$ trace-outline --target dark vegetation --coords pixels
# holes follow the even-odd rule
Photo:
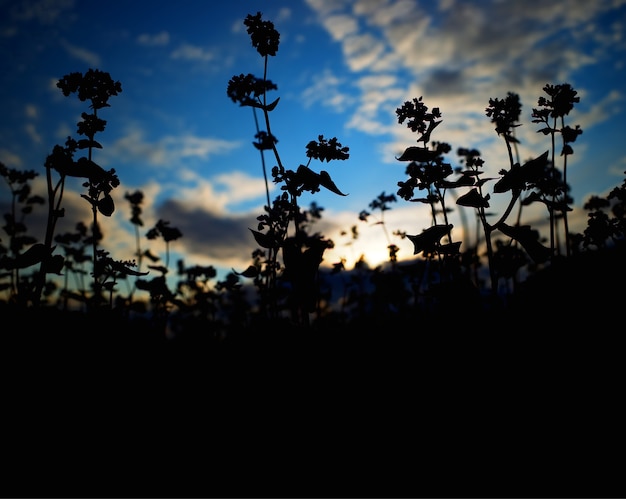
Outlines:
[[[387,235],[383,214],[398,200],[429,205],[432,215],[428,228],[417,234],[395,233],[413,242],[415,260],[397,261],[398,247],[389,241],[388,264],[371,269],[363,259],[350,271],[339,261],[330,272],[319,269],[325,251],[335,243],[314,230],[324,208],[300,205],[301,194],[326,189],[342,197],[347,186],[336,186],[328,172],[314,165],[349,159],[349,147],[321,134],[305,146],[306,162],[293,170],[282,163],[270,118],[280,99],[270,97],[277,87],[268,77],[269,62],[278,52],[279,32],[258,13],[244,20],[253,45],[265,63],[262,77],[240,73],[227,82],[227,98],[252,111],[257,130],[254,140],[267,186],[267,203],[250,235],[259,244],[248,267],[217,281],[215,269],[177,262],[177,287],[168,287],[169,243],[185,236],[165,219],[142,233],[142,192],[126,193],[130,218],[136,229],[137,251],[126,260],[114,260],[106,249],[103,222],[116,209],[110,192],[121,185],[117,172],[97,165],[98,135],[107,124],[99,114],[123,88],[108,73],[91,69],[65,75],[56,84],[66,97],[76,96],[87,105],[74,138],[55,146],[43,165],[48,187],[44,196],[31,192],[30,183],[40,172],[0,168],[11,199],[0,242],[0,280],[4,373],[18,440],[25,470],[38,469],[38,478],[24,477],[24,495],[186,496],[192,483],[200,496],[348,496],[595,495],[588,453],[611,473],[598,444],[614,438],[608,429],[623,388],[620,379],[626,207],[626,181],[607,195],[587,200],[588,226],[581,235],[569,232],[567,167],[582,129],[565,123],[579,97],[570,84],[545,84],[531,120],[546,138],[547,148],[526,161],[518,157],[515,130],[520,125],[521,105],[515,92],[489,101],[485,112],[502,140],[509,167],[486,179],[479,150],[459,147],[457,168],[448,163],[451,145],[436,140],[444,113],[416,98],[397,107],[397,120],[417,135],[398,160],[408,165],[395,194],[380,193],[357,218],[366,222],[375,214]],[[56,233],[67,178],[81,178],[93,217],[68,234]],[[477,240],[454,241],[448,215],[455,209],[474,215]],[[526,206],[541,203],[550,221],[547,238],[522,221]],[[40,205],[49,210],[44,242],[29,236],[26,221]],[[574,428],[592,406],[596,412],[594,439]],[[75,457],[118,446],[113,457],[85,463]],[[73,455],[69,469],[54,465],[56,449],[64,448]],[[489,211],[493,196],[509,200],[503,214]],[[165,244],[165,259],[146,248],[144,239]],[[512,451],[516,459],[532,451],[532,464],[503,459]],[[480,448],[487,470],[471,467]],[[269,182],[280,186],[280,195],[270,200]],[[570,480],[583,461],[588,474]],[[202,445],[191,458],[184,443]],[[124,452],[137,452],[149,471]],[[170,466],[151,459],[152,450]],[[454,481],[442,469],[456,470]],[[358,238],[357,224],[347,232]]]

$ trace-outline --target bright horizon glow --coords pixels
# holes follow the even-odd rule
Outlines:
[[[323,265],[330,266],[345,257],[348,269],[363,255],[372,268],[388,260],[388,242],[369,205],[380,193],[396,194],[398,181],[405,181],[405,164],[395,160],[417,137],[396,121],[395,110],[408,100],[422,96],[429,109],[440,107],[443,120],[431,139],[451,144],[450,164],[458,166],[457,147],[477,148],[485,161],[485,177],[494,177],[508,165],[505,145],[484,113],[490,98],[505,98],[508,91],[519,94],[523,106],[518,136],[522,161],[538,156],[551,146],[530,117],[545,84],[571,83],[581,99],[565,123],[583,128],[568,163],[568,181],[574,201],[570,230],[577,233],[586,227],[585,200],[592,194],[604,196],[623,181],[626,162],[622,134],[626,128],[624,80],[626,1],[506,2],[320,0],[228,3],[215,10],[210,2],[149,3],[143,1],[98,3],[59,0],[10,2],[0,23],[4,120],[1,124],[0,159],[7,167],[38,171],[34,192],[45,194],[45,160],[55,144],[63,144],[68,134],[77,139],[76,124],[86,106],[73,95],[65,98],[55,84],[66,73],[100,69],[122,84],[122,90],[99,115],[108,123],[97,139],[104,149],[94,151],[94,160],[106,169],[115,168],[122,184],[112,193],[117,207],[112,217],[99,219],[105,236],[103,246],[115,259],[134,259],[135,229],[124,193],[144,192],[142,237],[161,218],[180,230],[184,237],[171,243],[170,268],[182,257],[187,265],[213,265],[220,273],[247,268],[256,245],[251,233],[266,201],[260,155],[252,145],[255,132],[252,110],[232,103],[225,93],[230,77],[243,73],[262,77],[262,59],[251,44],[243,22],[246,15],[261,12],[281,33],[279,51],[268,63],[268,78],[279,87],[269,95],[281,101],[270,117],[283,165],[293,170],[306,161],[305,145],[321,134],[351,148],[348,161],[311,162],[313,171],[326,170],[345,197],[325,191],[299,198],[303,210],[312,202],[323,208],[320,232],[335,242],[335,248],[326,252]],[[413,235],[432,225],[428,208],[398,199],[384,215],[391,242],[400,247],[399,259],[413,258],[411,242],[392,235],[397,229]],[[90,223],[89,206],[80,196],[83,190],[78,183],[65,194],[66,215],[56,233],[72,231],[78,220]],[[26,220],[30,233],[43,239],[44,209]],[[164,241],[142,239],[142,246],[165,259]],[[0,206],[5,214],[9,199],[7,187],[0,188]],[[357,218],[362,209],[372,212],[372,220],[366,224]],[[452,215],[456,235],[463,232],[458,215]],[[528,223],[542,220],[542,214],[528,211]],[[349,231],[356,224],[360,238],[350,242]],[[266,155],[268,175],[276,160]],[[494,213],[502,203],[492,193]],[[468,210],[465,217],[473,223],[474,215]]]

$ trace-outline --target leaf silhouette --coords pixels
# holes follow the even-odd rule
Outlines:
[[[44,244],[38,243],[31,246],[28,250],[21,254],[16,257],[13,263],[13,268],[26,268],[41,262],[45,258],[46,254],[46,248]]]
[[[438,153],[434,151],[427,148],[415,146],[411,146],[406,148],[403,154],[399,158],[395,158],[399,161],[407,161],[426,162],[432,160],[437,157]]]
[[[72,176],[88,178],[92,183],[97,183],[106,179],[106,171],[99,165],[85,157],[82,157],[77,160],[75,164],[77,168],[70,173],[66,174]]]
[[[455,181],[444,180],[440,182],[440,186],[444,188],[451,188],[464,187],[474,185],[475,181],[474,177],[477,172],[470,171],[462,172],[461,177]]]
[[[107,193],[103,198],[98,201],[97,206],[99,212],[103,215],[109,217],[112,215],[115,209],[113,198]]]
[[[254,278],[258,276],[259,274],[257,267],[250,265],[246,270],[240,273],[235,271],[236,270],[232,269],[233,271],[236,275],[240,275],[249,278]]]
[[[261,247],[270,249],[274,249],[278,247],[278,245],[274,237],[269,234],[265,234],[261,232],[251,229],[249,229],[252,233],[257,243]]]
[[[438,251],[441,255],[454,256],[459,254],[460,252],[461,241],[453,242],[454,243],[443,244],[439,246]]]
[[[407,235],[406,237],[411,240],[414,246],[414,255],[424,251],[431,251],[435,250],[439,240],[453,228],[452,223],[447,225],[435,225],[426,229],[420,235]]]
[[[77,142],[77,145],[78,149],[86,149],[90,147],[101,149],[102,149],[102,145],[98,142],[94,140],[84,139],[82,139]]]
[[[342,193],[336,186],[334,182],[331,179],[329,175],[326,171],[321,171],[319,175],[320,179],[320,184],[332,192],[342,196],[346,196],[347,194]]]
[[[532,229],[528,225],[512,227],[504,223],[498,224],[498,229],[506,235],[519,242],[524,248],[532,260],[536,263],[542,263],[548,260],[551,255],[551,250],[547,247],[543,246],[538,240],[538,232]]]
[[[521,190],[525,189],[527,183],[534,183],[544,177],[545,173],[545,167],[548,162],[548,155],[549,151],[545,151],[541,156],[529,161],[522,166],[516,164],[508,171],[504,175],[494,186],[494,192],[499,193],[503,193],[512,190]]]
[[[469,192],[458,198],[456,202],[458,205],[477,208],[481,207],[486,208],[490,206],[488,201],[489,199],[489,195],[485,196],[486,197],[481,196],[477,189],[473,187]]]
[[[271,103],[267,105],[265,109],[268,111],[272,111],[277,105],[280,99],[280,97],[279,97],[276,99]]]
[[[61,255],[54,255],[47,259],[46,270],[47,273],[53,273],[58,275],[62,275],[62,271],[65,263],[65,258]]]

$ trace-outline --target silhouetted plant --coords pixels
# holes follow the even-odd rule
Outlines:
[[[309,168],[312,159],[323,161],[344,160],[349,158],[349,148],[341,145],[335,137],[327,139],[322,135],[306,144],[307,165],[301,164],[295,171],[284,168],[276,146],[278,141],[271,129],[269,113],[278,105],[279,97],[268,104],[267,91],[278,89],[276,85],[267,78],[268,61],[270,56],[275,56],[278,51],[280,36],[273,23],[262,19],[262,14],[258,11],[256,15],[249,14],[243,21],[253,45],[264,60],[264,73],[262,79],[250,74],[234,75],[228,83],[227,94],[230,99],[241,106],[251,106],[254,114],[256,130],[254,146],[260,151],[267,196],[266,213],[258,217],[259,222],[257,230],[250,229],[258,245],[270,254],[254,252],[255,263],[239,275],[254,279],[262,296],[262,304],[269,318],[277,318],[279,314],[278,305],[280,293],[278,278],[282,277],[291,286],[292,317],[298,324],[309,325],[308,315],[315,307],[314,282],[324,251],[333,244],[318,234],[309,236],[302,226],[303,217],[296,199],[305,191],[316,193],[323,187],[339,195],[345,195],[336,186],[326,171],[317,173]],[[280,184],[284,192],[270,204],[269,185],[266,171],[264,151],[272,150],[276,164],[271,171],[274,184]],[[266,130],[260,130],[255,109],[262,110]],[[294,236],[288,236],[289,226],[293,222]],[[282,267],[277,257],[282,250],[283,258]]]
[[[141,217],[142,213],[141,205],[144,199],[143,191],[137,190],[133,193],[125,193],[125,199],[131,204],[131,215],[130,222],[133,224],[135,233],[135,241],[136,249],[135,254],[137,258],[137,271],[141,272],[142,264],[144,256],[141,247],[141,238],[139,228],[143,226],[143,221]],[[136,285],[135,283],[129,295],[128,299],[130,304],[132,303],[134,291],[136,290]]]
[[[153,228],[150,229],[146,234],[147,239],[152,240],[162,238],[165,242],[165,260],[164,265],[148,265],[149,269],[161,274],[148,280],[140,279],[135,280],[135,285],[138,289],[150,292],[150,299],[156,314],[161,321],[166,321],[175,300],[175,293],[170,290],[166,277],[169,271],[170,246],[170,242],[179,239],[182,235],[181,231],[175,227],[170,227],[170,222],[159,219]],[[155,263],[161,259],[149,252],[145,252],[144,255],[150,258]]]
[[[583,249],[593,248],[602,250],[619,244],[623,244],[626,236],[626,179],[621,186],[613,188],[605,199],[596,195],[591,197],[585,204],[583,208],[589,211],[588,216],[588,223],[583,233],[572,238],[572,247],[578,251],[581,245]]]
[[[108,303],[110,308],[113,308],[115,287],[119,279],[125,279],[129,276],[138,276],[147,275],[147,272],[143,273],[133,270],[136,265],[135,260],[122,261],[124,260],[115,260],[109,256],[109,251],[99,249],[97,254],[96,263],[93,270],[98,277],[98,289],[105,291],[109,294]]]
[[[24,218],[31,214],[35,205],[44,204],[45,200],[40,196],[32,194],[30,182],[39,174],[33,170],[20,171],[6,166],[0,162],[0,174],[11,191],[10,212],[4,213],[5,223],[2,228],[9,238],[8,247],[2,246],[0,238],[0,270],[9,271],[1,275],[10,278],[8,283],[0,283],[0,290],[8,289],[10,293],[9,301],[27,305],[27,298],[31,293],[31,280],[22,278],[19,270],[27,268],[39,262],[44,252],[42,247],[33,236],[28,236]]]
[[[545,191],[547,198],[542,199],[548,209],[550,216],[550,245],[553,256],[559,249],[555,242],[556,220],[555,214],[561,213],[564,223],[566,255],[570,256],[570,237],[568,223],[567,212],[572,210],[568,205],[572,200],[568,197],[567,176],[567,168],[568,156],[574,153],[571,145],[582,132],[578,124],[574,129],[565,125],[565,117],[580,100],[575,90],[567,83],[558,85],[546,85],[542,88],[549,98],[541,96],[538,100],[538,108],[533,108],[533,123],[539,123],[547,125],[538,131],[551,137],[551,154],[552,174],[550,178],[552,182]],[[556,133],[561,133],[562,147],[560,155],[563,159],[562,180],[556,175]]]
[[[88,298],[86,292],[89,286],[85,281],[85,277],[90,272],[85,267],[85,263],[93,261],[89,254],[90,246],[90,236],[88,236],[88,227],[82,222],[78,222],[75,227],[75,231],[63,233],[55,235],[54,240],[63,252],[64,268],[64,284],[61,293],[63,300],[63,309],[68,310],[70,300],[75,300],[85,304]],[[70,277],[74,278],[74,285],[70,287]]]
[[[122,91],[120,82],[114,82],[109,73],[90,69],[84,74],[77,72],[67,74],[56,83],[65,96],[76,93],[80,101],[89,101],[92,113],[81,113],[82,120],[77,123],[77,134],[86,137],[77,141],[68,136],[65,147],[55,146],[45,163],[49,206],[44,247],[44,255],[41,260],[36,289],[32,300],[37,304],[47,274],[50,270],[48,263],[52,254],[52,243],[57,220],[65,214],[61,207],[66,177],[87,178],[83,186],[87,189],[87,194],[80,195],[90,203],[93,217],[92,228],[94,235],[98,228],[98,213],[108,217],[112,215],[115,208],[110,192],[120,184],[115,169],[106,170],[93,161],[93,150],[103,148],[95,139],[96,134],[104,130],[107,122],[98,116],[98,110],[109,106],[108,100]],[[98,249],[97,242],[99,238],[93,237],[92,241],[93,271],[93,286],[94,296],[98,297],[102,283],[97,272],[100,268],[97,264]],[[87,155],[74,160],[74,156],[78,150],[87,150]],[[60,175],[55,185],[52,177],[52,169]]]
[[[449,222],[448,215],[451,209],[446,206],[446,193],[448,189],[465,186],[474,181],[470,176],[462,174],[459,180],[451,181],[446,179],[454,173],[450,164],[445,160],[445,155],[451,151],[450,144],[443,142],[431,141],[432,132],[442,123],[440,108],[436,107],[431,112],[420,97],[404,103],[396,112],[399,124],[406,123],[407,128],[418,134],[417,145],[408,147],[396,160],[409,162],[406,171],[409,179],[397,183],[398,187],[397,195],[406,201],[427,204],[431,212],[431,225],[415,235],[400,233],[412,242],[414,248],[413,255],[422,254],[425,259],[431,263],[423,268],[428,274],[419,280],[427,287],[424,294],[434,306],[446,300],[443,295],[449,295],[449,289],[462,281],[460,259],[460,241],[453,241],[452,234],[453,225]],[[423,197],[415,197],[415,189],[426,192]],[[447,242],[440,242],[445,237]]]

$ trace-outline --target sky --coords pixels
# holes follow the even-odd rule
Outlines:
[[[188,265],[214,266],[219,274],[246,269],[257,246],[249,229],[256,229],[266,198],[260,154],[252,145],[256,131],[252,109],[233,103],[226,94],[228,80],[243,73],[263,77],[263,60],[252,45],[242,20],[249,14],[261,13],[280,33],[279,51],[268,62],[268,78],[278,86],[269,95],[281,100],[269,117],[283,165],[294,171],[307,161],[306,144],[322,135],[350,148],[348,160],[310,163],[314,171],[326,170],[345,197],[326,190],[304,194],[298,201],[305,210],[313,202],[324,211],[314,227],[336,245],[324,255],[323,267],[344,259],[349,270],[362,255],[372,267],[387,260],[389,242],[398,245],[400,260],[414,257],[412,242],[393,235],[394,230],[417,235],[432,224],[428,206],[398,199],[382,214],[369,206],[380,195],[397,194],[397,182],[406,180],[406,163],[396,160],[407,147],[417,145],[417,136],[398,122],[395,111],[406,101],[421,97],[428,109],[439,108],[443,119],[430,139],[452,145],[448,159],[453,167],[459,166],[458,147],[479,149],[487,176],[496,177],[501,169],[509,167],[506,146],[485,113],[490,98],[504,99],[509,91],[518,94],[522,103],[521,126],[516,129],[522,162],[540,155],[551,145],[530,117],[545,84],[571,84],[580,98],[565,123],[583,130],[568,161],[568,181],[574,201],[569,230],[582,232],[587,218],[582,204],[592,195],[604,196],[623,181],[626,168],[625,130],[626,0],[509,1],[407,0],[281,0],[218,2],[181,0],[174,2],[63,0],[0,0],[0,105],[0,161],[10,168],[38,171],[33,190],[45,195],[45,160],[56,144],[63,145],[68,135],[77,139],[76,126],[82,112],[91,112],[74,94],[65,98],[55,83],[66,74],[96,69],[109,73],[123,88],[98,115],[107,121],[105,130],[96,137],[103,149],[95,150],[93,160],[107,170],[115,168],[121,184],[112,192],[116,208],[111,218],[100,217],[105,247],[115,259],[132,260],[137,249],[130,207],[123,195],[139,190],[144,192],[142,236],[161,219],[180,230],[182,237],[170,243],[170,267],[180,258]],[[90,210],[80,183],[69,184],[64,197],[65,215],[56,232],[72,231],[78,221],[90,222]],[[43,240],[45,209],[26,221],[33,234]],[[165,259],[165,242],[142,239],[142,247]],[[546,224],[547,212],[529,210],[529,225]],[[491,208],[495,213],[508,202],[508,197],[492,193]],[[10,197],[8,187],[0,184],[0,206],[5,214]],[[450,214],[456,232],[462,230],[462,213]],[[372,213],[366,222],[358,219],[362,210]],[[266,156],[268,172],[277,162]],[[272,184],[271,199],[281,192]],[[350,235],[356,225],[359,237]]]

